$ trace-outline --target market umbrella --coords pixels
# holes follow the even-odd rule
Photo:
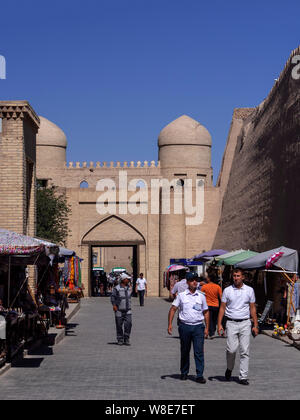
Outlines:
[[[249,258],[234,265],[238,268],[247,269],[261,269],[266,267],[267,261],[277,253],[281,253],[276,255],[279,257],[273,261],[273,265],[278,268],[295,273],[299,272],[298,271],[298,254],[297,250],[292,249],[282,246],[277,248],[257,254],[251,258]]]
[[[192,259],[195,260],[206,261],[214,257],[228,253],[228,251],[221,249],[215,249],[208,251],[194,256]]]
[[[182,270],[186,270],[187,268],[187,267],[180,265],[173,265],[168,268],[168,272],[170,272]]]
[[[230,257],[226,258],[223,261],[222,259],[222,264],[227,265],[235,265],[238,263],[246,260],[253,257],[259,253],[253,251],[247,250],[243,250],[238,253]]]
[[[217,261],[224,259],[222,258],[228,258],[237,254],[245,250],[243,249],[238,249],[240,250],[236,250],[229,252],[225,253],[227,254],[222,254],[213,258]]]

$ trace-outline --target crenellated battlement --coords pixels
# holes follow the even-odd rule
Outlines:
[[[84,168],[93,169],[116,169],[123,168],[121,169],[142,168],[160,168],[160,162],[150,161],[143,161],[145,162],[139,161],[136,162],[132,161],[128,162],[126,161],[122,162],[118,161],[116,162],[112,161],[108,162],[98,162],[100,161],[95,162],[91,161],[89,162],[83,161],[85,162],[77,162],[69,161],[71,162],[65,162],[64,168],[69,169],[86,169]]]

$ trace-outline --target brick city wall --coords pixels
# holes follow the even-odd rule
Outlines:
[[[247,248],[261,251],[282,245],[293,248],[300,249],[299,199],[300,183],[300,80],[295,80],[292,76],[293,65],[291,61],[293,56],[300,54],[300,49],[296,49],[292,54],[279,78],[266,100],[245,119],[236,138],[236,145],[228,182],[223,198],[221,216],[213,247],[226,249]]]

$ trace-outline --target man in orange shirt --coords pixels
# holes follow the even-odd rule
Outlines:
[[[207,276],[207,284],[203,285],[200,291],[205,294],[206,299],[209,310],[210,319],[209,326],[209,337],[212,339],[215,334],[218,317],[219,310],[219,306],[221,301],[222,295],[222,291],[221,287],[217,283],[217,277],[214,271],[208,269]]]

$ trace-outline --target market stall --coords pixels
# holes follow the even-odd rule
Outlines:
[[[0,229],[0,325],[0,364],[7,360],[11,360],[21,347],[27,344],[41,334],[46,334],[46,328],[38,313],[38,306],[34,296],[28,285],[28,273],[26,267],[29,265],[36,265],[45,259],[45,246],[33,238],[3,229]]]
[[[73,253],[73,255],[61,255],[64,259],[64,265],[60,271],[59,292],[65,294],[68,298],[69,303],[77,303],[83,295],[83,289],[81,273],[81,259]]]
[[[209,262],[211,266],[214,266],[218,272],[218,276],[220,280],[220,285],[223,289],[232,283],[232,272],[236,263],[243,261],[257,254],[257,252],[252,251],[248,250],[240,249],[239,250],[235,250],[225,254],[215,257]],[[246,278],[246,283],[250,283],[252,279]]]
[[[264,275],[264,286],[267,303],[272,302],[273,310],[273,314],[276,314],[276,322],[280,319],[280,325],[275,324],[275,333],[288,334],[295,340],[300,340],[300,318],[298,321],[300,307],[299,296],[299,288],[298,265],[299,259],[297,250],[292,249],[281,246],[258,254],[235,265],[236,267],[248,270],[257,270]]]

